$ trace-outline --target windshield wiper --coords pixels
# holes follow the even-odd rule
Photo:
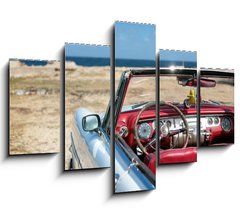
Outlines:
[[[144,105],[148,103],[149,102],[142,102],[132,105],[132,109],[135,109]]]

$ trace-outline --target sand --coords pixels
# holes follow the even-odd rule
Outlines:
[[[10,103],[10,142],[9,151],[10,155],[34,154],[51,153],[59,152],[60,146],[60,77],[60,63],[56,61],[44,66],[28,66],[23,64],[18,61],[10,61],[10,87],[9,91]]]

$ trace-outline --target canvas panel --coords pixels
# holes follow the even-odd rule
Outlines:
[[[234,70],[226,69],[201,68],[200,71],[200,119],[201,123],[200,136],[200,147],[220,146],[234,144]]]
[[[78,44],[66,44],[65,47],[65,170],[92,169],[108,167],[110,166],[110,123],[106,123],[109,119],[110,113],[106,110],[110,110],[108,106],[110,98],[110,47],[108,46]]]
[[[156,90],[155,86],[156,82],[156,75],[155,64],[156,48],[155,25],[124,22],[115,22],[115,63],[114,74],[115,80],[114,117],[113,121],[115,134],[112,140],[114,144],[114,192],[116,193],[151,190],[155,188],[156,160],[156,139],[155,132],[156,110],[156,99],[155,101]]]
[[[160,83],[159,87],[160,97],[159,107],[160,111],[159,132],[160,133],[159,154],[159,164],[169,164],[193,162],[197,162],[197,144],[198,136],[197,113],[198,112],[197,105],[197,56],[196,52],[173,50],[160,50],[159,54],[160,78]]]
[[[9,62],[9,78],[10,118],[10,132],[9,155],[43,154],[48,153],[54,153],[59,152],[60,140],[60,112],[59,108],[60,100],[60,61],[49,61],[17,59],[11,59]]]

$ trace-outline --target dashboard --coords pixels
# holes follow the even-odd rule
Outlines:
[[[234,126],[233,117],[229,115],[205,115],[200,117],[201,126],[200,131],[200,144],[205,145],[214,144],[223,142],[228,143],[233,142],[233,136]],[[147,144],[155,135],[156,125],[156,121],[154,117],[150,119],[144,119],[139,121],[138,129],[137,131],[140,139],[143,144]],[[160,133],[166,133],[166,127],[168,131],[180,129],[184,128],[184,123],[182,119],[178,116],[169,117],[161,118],[159,124]],[[189,139],[188,146],[197,146],[197,119],[195,115],[191,116],[185,116],[189,126]],[[186,131],[175,135],[169,140],[164,144],[168,149],[170,146],[180,148],[184,145],[186,135]],[[136,146],[135,137],[132,130],[130,125],[125,125],[120,127],[120,133],[122,130],[124,139],[131,145]]]
[[[201,115],[201,119],[200,138],[200,144],[208,146],[212,145],[216,145],[228,143],[234,143],[234,116],[232,115],[228,115],[222,114],[220,115]]]

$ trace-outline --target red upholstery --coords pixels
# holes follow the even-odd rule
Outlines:
[[[161,150],[160,152],[160,156],[159,163],[162,164],[172,164],[181,163],[196,162],[197,160],[197,148],[195,147],[189,147],[185,148],[173,149],[165,150]],[[150,153],[145,157],[144,162],[151,171],[155,174],[156,170],[156,154],[154,153]]]
[[[165,150],[161,150],[160,152],[160,156],[159,163],[162,164],[168,164],[179,163],[196,162],[197,160],[197,148],[195,147],[186,147],[188,148],[173,149]]]

